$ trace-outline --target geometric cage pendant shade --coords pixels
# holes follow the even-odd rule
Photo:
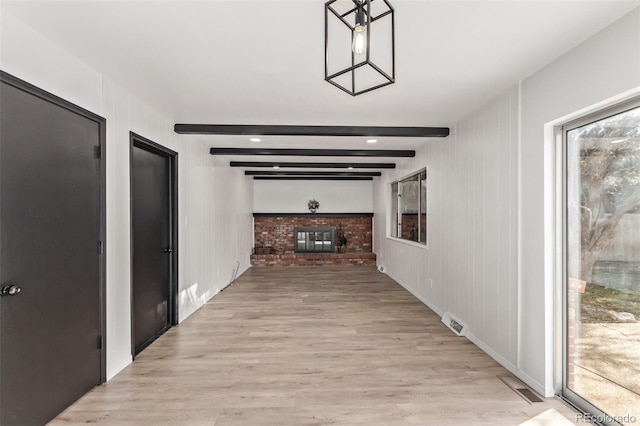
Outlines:
[[[330,0],[325,3],[325,80],[352,96],[356,96],[395,83],[395,31],[394,9],[387,0]]]

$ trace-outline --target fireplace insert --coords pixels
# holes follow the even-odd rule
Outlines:
[[[294,251],[297,253],[313,252],[317,253],[322,252],[326,252],[330,253],[334,251],[334,235],[335,233],[333,228],[295,228],[294,235]]]

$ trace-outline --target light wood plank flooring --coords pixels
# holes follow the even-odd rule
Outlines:
[[[531,406],[496,377],[509,373],[467,339],[456,336],[440,323],[440,318],[390,278],[370,267],[344,267],[340,268],[252,268],[179,326],[172,329],[138,356],[134,363],[105,385],[96,388],[56,418],[51,424],[58,425],[89,423],[116,425],[325,425],[517,425],[553,407],[575,423],[575,413],[554,398]]]

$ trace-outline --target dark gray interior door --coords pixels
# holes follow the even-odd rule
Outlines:
[[[91,118],[61,105],[53,96],[41,97],[37,91],[20,88],[9,75],[3,74],[0,95],[0,282],[4,293],[0,298],[0,422],[3,426],[44,424],[102,380],[102,362],[99,342],[102,331],[101,269],[102,261],[99,251],[101,236],[101,168],[96,149],[102,142],[103,121],[98,117]]]
[[[171,155],[157,150],[137,138],[132,138],[131,167],[132,251],[132,295],[133,351],[136,355],[168,329],[172,323],[172,263],[174,247],[172,241],[172,183]]]

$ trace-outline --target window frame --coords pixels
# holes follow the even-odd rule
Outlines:
[[[568,263],[569,259],[568,224],[568,132],[584,126],[620,114],[640,106],[640,96],[635,95],[581,114],[567,121],[554,125],[554,132],[556,147],[556,168],[560,178],[557,183],[556,191],[559,196],[556,200],[559,214],[556,218],[559,234],[556,273],[559,274],[560,296],[558,302],[561,307],[553,306],[558,319],[555,332],[559,337],[560,349],[555,355],[558,369],[555,376],[555,387],[560,398],[566,401],[581,412],[605,418],[610,415],[599,408],[592,401],[569,386],[569,335],[568,326],[569,318],[568,314],[569,306],[568,294],[569,290],[569,272]],[[605,421],[602,425],[611,425],[618,424]]]
[[[425,249],[428,247],[428,226],[426,220],[428,209],[428,193],[427,184],[428,180],[427,167],[422,168],[388,183],[387,210],[388,214],[386,235],[388,239],[393,240]],[[417,210],[416,214],[417,218],[417,235],[418,241],[411,239],[402,236],[402,214],[403,204],[401,200],[403,191],[403,182],[417,180]],[[393,199],[395,191],[393,187],[397,184],[397,196],[396,200]],[[423,214],[425,218],[424,228],[423,230],[422,218]],[[424,184],[424,198],[422,190]],[[424,241],[420,241],[423,239],[424,234]]]

